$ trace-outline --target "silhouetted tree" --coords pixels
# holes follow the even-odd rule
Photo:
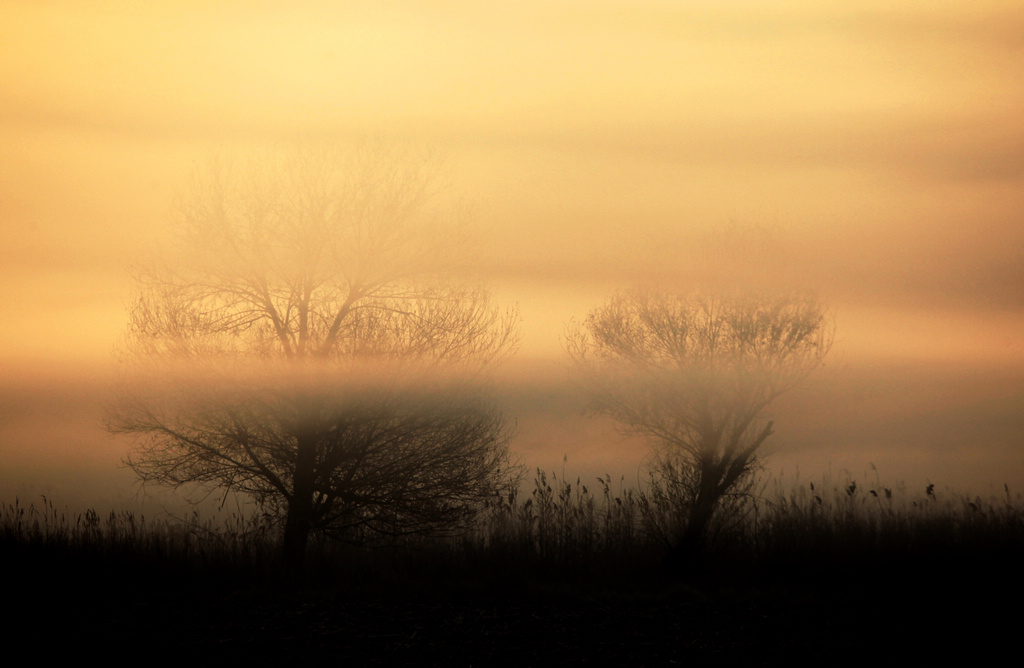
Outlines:
[[[349,153],[312,147],[250,165],[242,178],[217,165],[183,197],[177,227],[182,257],[173,266],[140,275],[140,294],[129,314],[129,351],[137,370],[159,359],[174,379],[155,391],[140,384],[125,392],[108,417],[109,430],[139,436],[137,451],[126,461],[144,481],[175,486],[197,483],[247,493],[284,521],[283,552],[292,565],[302,562],[311,530],[353,537],[363,528],[391,534],[445,529],[466,518],[507,479],[507,429],[501,415],[488,404],[478,385],[462,392],[441,377],[450,372],[465,381],[514,347],[518,314],[491,307],[486,291],[456,285],[442,273],[458,249],[460,224],[431,208],[434,184],[430,159],[411,159],[378,145]]]
[[[722,499],[749,478],[759,463],[758,450],[773,432],[773,423],[763,418],[771,402],[797,385],[822,362],[831,345],[831,327],[822,303],[809,299],[791,297],[691,295],[635,290],[619,293],[589,315],[581,325],[570,327],[567,348],[580,367],[587,371],[594,409],[617,420],[627,431],[644,436],[656,446],[655,467],[668,482],[677,486],[685,503],[685,523],[670,553],[673,560],[694,556]]]

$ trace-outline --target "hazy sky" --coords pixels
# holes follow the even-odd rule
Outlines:
[[[44,362],[54,375],[104,368],[125,325],[129,269],[162,248],[174,192],[212,156],[300,139],[347,142],[371,134],[435,147],[444,154],[451,185],[446,195],[471,201],[484,234],[466,267],[494,285],[500,299],[519,302],[523,318],[522,357],[561,359],[560,336],[566,319],[581,316],[613,290],[641,280],[678,285],[739,280],[816,289],[835,306],[839,358],[861,373],[868,359],[891,375],[898,364],[961,369],[947,379],[955,398],[964,375],[1003,372],[1002,380],[972,384],[970,400],[1002,402],[1003,444],[1022,438],[1024,326],[1024,5],[1017,1],[963,3],[944,0],[851,3],[664,0],[326,2],[7,2],[0,3],[0,278],[6,305],[0,329],[0,364],[23,377]],[[1022,454],[1008,454],[1010,465],[1022,470]]]

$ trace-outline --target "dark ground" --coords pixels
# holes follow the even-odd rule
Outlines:
[[[861,665],[868,663],[928,665],[965,654],[973,662],[1017,663],[1024,629],[1017,581],[998,588],[994,578],[975,573],[951,574],[941,583],[935,573],[899,574],[884,579],[849,578],[840,573],[815,581],[707,585],[699,581],[603,587],[593,582],[575,584],[418,581],[404,591],[392,581],[384,595],[332,585],[326,590],[305,583],[256,587],[163,581],[136,571],[126,580],[101,567],[99,582],[79,567],[54,571],[58,564],[47,564],[48,581],[39,580],[40,564],[6,563],[4,570],[8,583],[5,609],[14,615],[2,625],[7,647],[35,647],[35,657],[99,658],[107,665],[148,662],[200,665],[292,665],[333,662],[359,666],[555,666],[788,665]]]

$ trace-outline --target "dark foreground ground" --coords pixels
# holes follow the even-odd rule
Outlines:
[[[606,586],[595,580],[567,584],[556,581],[502,582],[500,578],[432,580],[428,577],[392,581],[375,594],[373,586],[318,586],[312,582],[253,586],[164,580],[133,569],[122,578],[109,568],[99,568],[94,579],[82,565],[24,563],[21,558],[5,562],[6,610],[13,614],[2,627],[7,648],[33,647],[33,657],[99,658],[107,665],[180,662],[192,665],[282,665],[430,666],[727,665],[864,665],[868,663],[927,665],[947,659],[1017,664],[1024,636],[1020,582],[1004,573],[955,571],[951,565],[885,575],[837,572],[775,582],[702,582],[698,576],[669,581],[654,577]]]

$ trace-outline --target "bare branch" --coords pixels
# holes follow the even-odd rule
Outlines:
[[[173,485],[206,483],[246,493],[285,514],[285,549],[300,555],[311,529],[334,534],[365,530],[393,533],[449,528],[471,514],[507,480],[507,430],[504,419],[485,401],[482,383],[466,393],[453,386],[427,397],[406,387],[412,374],[455,370],[475,374],[511,352],[517,339],[518,313],[493,307],[486,290],[458,285],[444,274],[459,228],[431,205],[438,184],[428,161],[401,156],[377,144],[369,151],[344,154],[314,146],[237,171],[218,163],[182,197],[176,228],[187,259],[174,266],[146,272],[129,315],[128,347],[137,363],[165,360],[188,361],[210,372],[196,379],[133,387],[108,420],[109,430],[138,436],[140,445],[128,463],[144,481]],[[372,364],[370,377],[360,371]]]
[[[681,294],[634,290],[616,294],[604,305],[592,311],[583,324],[571,324],[567,336],[567,350],[586,375],[593,408],[616,419],[625,430],[647,437],[658,450],[656,467],[674,472],[689,506],[687,533],[694,540],[702,534],[719,500],[757,468],[759,448],[772,433],[772,422],[762,428],[764,412],[778,396],[795,388],[821,364],[831,345],[832,331],[822,303],[800,296]]]

